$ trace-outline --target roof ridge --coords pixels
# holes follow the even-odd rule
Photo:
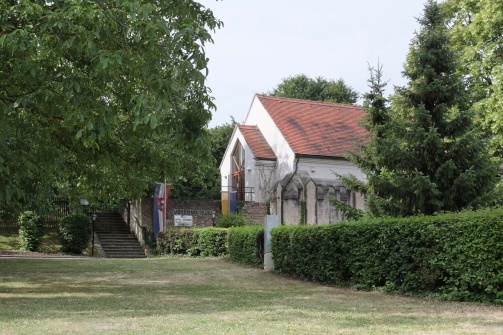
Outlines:
[[[335,102],[323,101],[312,100],[293,98],[274,96],[269,95],[265,94],[260,94],[256,93],[256,96],[260,98],[268,99],[273,100],[284,100],[292,102],[296,102],[306,104],[314,104],[332,106],[339,106],[347,108],[350,108],[363,109],[363,106],[352,104],[339,103]]]

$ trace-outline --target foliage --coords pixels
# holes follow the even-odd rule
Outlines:
[[[322,77],[318,77],[313,79],[301,73],[300,75],[292,76],[285,78],[270,92],[267,94],[275,96],[311,100],[333,102],[351,104],[356,103],[358,97],[358,93],[346,84],[343,79],[333,80],[328,80]]]
[[[356,208],[352,206],[346,202],[338,200],[335,196],[330,196],[329,200],[336,210],[341,212],[346,220],[356,220],[360,219],[369,214],[361,209]],[[368,194],[368,184],[365,183],[359,180],[353,175],[343,176],[339,174],[334,172],[334,173],[343,183],[347,187],[349,192],[358,192],[364,194]],[[372,208],[371,201],[369,201],[369,197],[367,197],[367,208]],[[360,146],[364,149],[365,146]],[[361,155],[364,151],[362,149]],[[372,195],[369,196],[372,198]]]
[[[157,253],[161,255],[182,255],[208,257],[221,257],[227,255],[226,239],[227,241],[227,230],[216,228],[211,228],[188,229],[168,229],[159,233],[157,237]]]
[[[0,235],[0,252],[5,252],[15,254],[19,253],[24,254],[24,251],[21,250],[21,245],[19,235],[19,228],[16,224],[16,226],[6,227],[2,227],[2,232]],[[56,254],[61,252],[61,248],[60,239],[58,234],[57,227],[50,227],[46,226],[42,240],[37,252],[46,253]]]
[[[192,255],[189,251],[194,249],[197,243],[197,239],[194,235],[194,229],[167,229],[158,233],[156,241],[157,253],[161,255],[183,255],[187,254]]]
[[[443,211],[457,211],[480,204],[479,199],[492,189],[496,181],[497,167],[491,160],[480,133],[473,124],[466,93],[462,79],[456,71],[457,59],[450,47],[442,11],[436,2],[430,1],[425,5],[424,15],[418,20],[421,27],[412,42],[403,74],[409,81],[407,87],[397,88],[390,109],[382,95],[385,85],[382,81],[381,68],[371,70],[370,91],[366,96],[366,108],[368,113],[362,126],[370,132],[369,141],[360,146],[361,152],[349,153],[348,158],[364,171],[367,177],[368,208],[372,215],[408,216],[418,214],[431,214]]]
[[[228,242],[229,258],[233,261],[258,267],[263,267],[264,239],[264,228],[261,226],[249,226],[247,227],[242,227],[230,228],[228,231]]]
[[[142,227],[142,234],[144,242],[153,253],[157,252],[156,240],[154,238],[154,232],[149,230],[147,227]]]
[[[92,227],[91,220],[87,216],[78,214],[72,214],[62,218],[58,225],[59,233],[63,252],[81,254],[88,246],[92,237]]]
[[[236,214],[228,212],[223,214],[217,219],[216,226],[220,228],[240,227],[249,225],[249,223],[246,219],[245,217],[240,214]]]
[[[204,52],[205,43],[213,42],[209,31],[220,27],[222,23],[214,18],[213,13],[194,1],[96,1],[0,1],[0,165],[0,202],[26,202],[38,195],[47,195],[53,186],[68,190],[76,196],[100,200],[117,197],[138,198],[156,180],[173,179],[212,158],[205,128],[215,107],[205,84],[208,60]]]
[[[206,257],[220,257],[228,255],[227,244],[227,229],[211,228],[205,228],[203,229],[197,230],[197,244],[199,251],[199,256]]]
[[[449,32],[452,39],[452,45],[455,50],[461,53],[461,61],[458,67],[459,71],[464,74],[468,84],[471,99],[477,112],[478,121],[482,126],[486,136],[489,140],[489,150],[496,157],[503,158],[503,116],[501,112],[503,108],[503,36],[501,32],[503,24],[503,5],[502,1],[484,0],[446,0],[442,4],[447,11],[447,19],[450,27]]]
[[[21,248],[28,251],[38,251],[41,244],[45,229],[45,225],[44,218],[31,211],[27,211],[20,216],[18,221],[19,225],[19,236]]]
[[[309,280],[368,289],[375,289],[412,294],[437,294],[448,299],[464,301],[476,301],[503,304],[503,264],[499,261],[503,255],[503,208],[489,210],[432,216],[420,216],[405,218],[373,219],[321,226],[284,226],[273,229],[271,233],[275,268],[277,272],[286,274]]]
[[[219,168],[229,142],[237,122],[231,116],[231,122],[220,125],[213,128],[207,129],[208,141],[209,140],[212,159],[205,161],[198,162],[198,166],[182,172],[178,178],[172,182],[172,188],[171,197],[179,199],[220,199],[221,183],[221,177]]]

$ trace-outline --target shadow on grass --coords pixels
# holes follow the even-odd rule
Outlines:
[[[21,248],[19,238],[19,229],[16,227],[2,227],[0,231],[0,251],[17,252],[21,251]],[[59,239],[57,228],[47,227],[45,231],[38,251],[44,253],[61,253],[61,245]]]
[[[437,323],[441,314],[446,327],[464,321],[467,315],[475,312],[478,322],[497,323],[503,327],[503,319],[484,321],[485,315],[501,313],[501,308],[471,305],[454,304],[445,302],[394,296],[373,292],[366,292],[330,287],[286,278],[254,268],[250,268],[217,259],[158,259],[142,260],[82,259],[71,260],[59,259],[0,259],[0,298],[7,308],[0,315],[0,321],[15,322],[22,320],[78,319],[84,317],[92,319],[147,318],[159,315],[169,317],[189,319],[212,318],[238,319],[243,318],[252,325],[256,322],[255,318],[266,317],[283,322],[310,322],[314,319],[321,323],[337,322],[339,326],[360,327],[369,322],[399,326],[428,327],[433,317]]]

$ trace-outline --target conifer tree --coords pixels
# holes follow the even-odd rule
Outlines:
[[[496,179],[497,166],[490,158],[479,130],[474,127],[463,80],[455,71],[457,59],[450,47],[442,11],[436,2],[431,0],[426,3],[423,16],[419,20],[420,30],[412,41],[403,74],[408,80],[408,86],[396,89],[389,110],[382,95],[383,90],[380,67],[371,76],[371,90],[366,96],[367,115],[363,125],[370,133],[368,142],[360,147],[360,152],[350,153],[348,157],[367,174],[366,191],[368,195],[368,207],[372,215],[384,213],[393,216],[406,216],[418,214],[430,215],[442,211],[457,211],[474,205],[480,197],[493,188]]]

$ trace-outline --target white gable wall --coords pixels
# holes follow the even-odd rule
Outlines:
[[[260,192],[257,191],[264,187],[260,185],[259,186],[260,180],[256,174],[258,174],[253,154],[240,130],[236,126],[221,163],[220,168],[222,191],[226,192],[231,190],[232,184],[232,160],[232,154],[238,139],[245,151],[245,185],[246,189],[245,192],[252,192],[251,194],[247,193],[245,196],[246,201],[250,201],[261,202],[265,201],[261,196]]]
[[[244,123],[246,125],[257,126],[277,157],[277,163],[274,180],[280,180],[288,173],[293,171],[294,167],[294,158],[295,156],[292,150],[272,119],[256,96],[255,96],[253,100],[248,114]]]

